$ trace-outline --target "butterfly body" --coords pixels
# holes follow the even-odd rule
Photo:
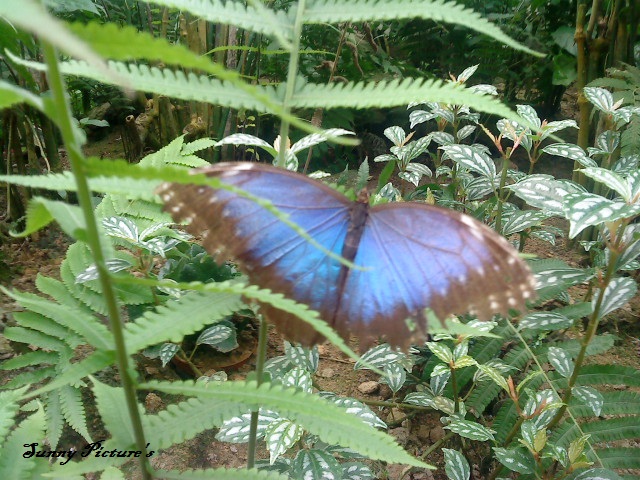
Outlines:
[[[476,220],[454,211],[419,203],[392,203],[370,207],[364,194],[355,202],[325,185],[298,174],[266,165],[240,162],[217,164],[194,172],[216,177],[225,183],[246,191],[254,197],[268,200],[275,208],[307,233],[315,243],[310,242],[263,205],[232,191],[181,184],[165,184],[158,191],[175,221],[190,220],[189,232],[203,234],[203,244],[210,253],[234,258],[252,283],[307,304],[345,337],[356,332],[364,345],[382,335],[392,344],[406,346],[426,329],[425,308],[431,308],[439,318],[470,310],[486,320],[494,313],[506,313],[510,309],[520,309],[533,292],[533,279],[528,268],[506,240]],[[263,312],[288,339],[310,345],[322,339],[314,329],[292,315],[264,304]],[[416,320],[417,331],[410,331],[406,319]],[[357,267],[351,268],[339,260],[338,255]]]

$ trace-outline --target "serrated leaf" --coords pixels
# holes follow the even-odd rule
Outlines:
[[[283,385],[298,388],[308,393],[311,393],[313,388],[311,375],[308,370],[299,367],[295,367],[282,376],[282,381]]]
[[[556,143],[544,147],[541,151],[550,155],[565,157],[577,162],[584,167],[596,167],[597,163],[587,155],[582,148],[575,144],[561,143]]]
[[[231,418],[224,421],[215,437],[219,441],[234,443],[244,443],[249,442],[251,417],[251,413],[246,413],[240,416]],[[278,414],[261,408],[259,411],[256,435],[256,439],[261,439],[264,435],[267,428],[271,423],[281,418]]]
[[[543,220],[547,218],[547,215],[539,211],[527,210],[525,211],[519,211],[510,216],[503,226],[503,235],[508,236],[525,230],[534,226],[540,225]]]
[[[354,415],[375,428],[387,428],[387,425],[365,404],[355,399],[348,397],[342,397],[330,392],[319,392],[319,395],[346,410],[349,414]]]
[[[298,452],[291,465],[291,473],[293,478],[306,479],[341,480],[343,470],[340,464],[330,453],[316,449],[308,450],[304,449]]]
[[[164,343],[161,347],[159,357],[162,363],[162,366],[165,367],[168,363],[175,355],[180,349],[179,345],[171,343]]]
[[[395,350],[388,344],[384,343],[368,350],[354,366],[354,370],[365,368],[365,364],[367,364],[377,368],[384,368],[385,365],[398,361],[404,356],[404,353]]]
[[[288,358],[291,365],[297,366],[312,373],[316,373],[319,363],[319,355],[317,346],[310,348],[299,346],[295,346],[285,341],[285,356]]]
[[[551,176],[547,175],[530,175],[513,185],[508,186],[515,194],[526,202],[531,206],[544,210],[552,214],[564,216],[564,200],[569,193],[584,192],[584,188],[571,182],[557,180]]]
[[[396,363],[392,363],[385,366],[384,369],[385,375],[384,379],[392,391],[396,393],[402,388],[406,379],[406,371],[400,364]]]
[[[426,345],[432,353],[438,357],[441,361],[448,365],[453,361],[453,354],[451,350],[445,345],[440,343],[434,342],[426,342],[425,346]]]
[[[480,371],[507,392],[509,392],[509,388],[506,380],[498,370],[487,365],[478,364],[477,366]],[[479,378],[476,380],[480,380]]]
[[[398,126],[393,126],[385,129],[383,133],[395,146],[399,146],[403,144],[406,138],[406,134],[402,128]]]
[[[627,218],[632,218],[640,213],[640,204],[636,205],[629,205],[620,201],[612,201],[598,195],[587,193],[582,193],[578,194],[570,194],[565,197],[563,206],[565,215],[570,222],[570,231],[569,238],[573,238],[577,235],[584,229],[590,226],[602,224],[606,222],[614,222],[620,219]]]

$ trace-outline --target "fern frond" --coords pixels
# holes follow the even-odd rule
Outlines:
[[[61,407],[59,393],[58,391],[48,392],[46,396],[46,402],[44,406],[46,421],[47,438],[52,449],[55,449],[58,444],[64,428],[64,419]]]
[[[243,304],[239,295],[232,293],[211,293],[189,292],[178,300],[169,300],[163,305],[158,306],[155,311],[147,312],[135,321],[127,324],[125,331],[125,341],[130,352],[138,351],[146,347],[168,341],[178,343],[182,341],[184,336],[195,332],[208,325],[214,324],[241,308]]]
[[[68,424],[88,442],[92,442],[91,437],[87,429],[86,416],[82,397],[81,390],[70,385],[66,385],[57,390],[60,400],[60,405],[65,419]]]
[[[170,405],[164,410],[155,415],[146,415],[142,418],[145,429],[145,433],[148,437],[154,439],[154,448],[167,448],[172,445],[192,438],[204,430],[213,428],[220,425],[226,419],[241,415],[247,411],[245,406],[235,401],[222,400],[207,398],[192,398],[179,403]]]
[[[14,424],[14,418],[20,406],[19,401],[23,395],[28,389],[28,385],[15,390],[0,391],[0,446],[2,446],[6,436],[9,432]]]
[[[640,469],[640,449],[637,447],[626,447],[618,448],[606,447],[608,448],[597,449],[597,460],[594,454],[590,450],[587,454],[587,458],[592,461],[600,460],[602,463],[602,467],[614,469]]]
[[[254,382],[227,382],[220,384],[206,386],[192,382],[157,382],[153,381],[139,386],[145,389],[158,390],[172,394],[192,395],[202,398],[212,398],[239,402],[250,408],[262,407],[277,412],[281,415],[294,421],[310,432],[319,436],[323,441],[348,447],[370,458],[428,468],[429,466],[408,454],[388,435],[371,427],[337,406],[317,396],[298,390],[276,385],[264,384],[259,386]]]
[[[516,121],[522,124],[529,123],[496,99],[487,95],[481,95],[454,83],[445,83],[439,80],[431,80],[406,78],[394,80],[389,82],[369,83],[360,82],[356,83],[305,84],[292,95],[291,108],[333,108],[342,107],[359,108],[388,107],[404,105],[417,101],[446,103],[450,104],[465,105],[475,110],[493,114]]]
[[[446,2],[442,0],[320,0],[311,3],[304,13],[304,23],[333,23],[392,20],[418,18],[460,25],[489,36],[515,49],[539,56],[540,54],[517,42],[506,35],[496,26],[472,10],[454,2]]]
[[[34,397],[59,388],[65,385],[72,385],[77,384],[84,378],[115,363],[115,351],[96,351],[79,362],[70,364],[60,371],[52,370],[55,374],[55,378],[46,385],[28,394],[27,398]]]
[[[598,419],[594,421],[580,424],[580,428],[568,421],[556,429],[551,436],[551,441],[558,445],[566,447],[571,442],[583,434],[587,434],[591,435],[590,440],[592,444],[628,439],[632,439],[640,437],[640,416],[627,416],[620,418]]]
[[[47,350],[51,350],[59,352],[69,348],[68,343],[60,339],[30,328],[16,327],[7,327],[4,332],[6,338],[13,341],[35,346]],[[28,312],[19,312],[22,318],[17,321],[33,321],[32,325],[43,328],[47,328],[52,322],[44,317]]]
[[[0,452],[0,478],[10,479],[27,478],[32,478],[32,474],[36,468],[36,462],[42,459],[34,457],[25,458],[21,455],[25,452],[25,445],[33,443],[35,439],[40,439],[45,437],[45,415],[41,406],[37,411],[21,422],[11,433],[2,445],[2,449]]]
[[[0,370],[13,370],[34,365],[53,365],[58,361],[59,357],[56,352],[48,352],[40,350],[37,351],[29,352],[12,358],[1,363],[0,364]]]
[[[82,309],[87,314],[92,314],[91,310],[84,305],[77,301],[62,282],[56,279],[39,274],[36,276],[36,286],[40,292],[48,296],[54,300],[59,304],[78,309]]]
[[[60,267],[60,277],[65,286],[73,297],[92,311],[102,315],[106,315],[107,309],[102,296],[95,292],[89,289],[83,284],[76,284],[75,280],[76,277],[71,270],[68,252]]]
[[[83,310],[58,304],[33,294],[25,293],[13,292],[9,295],[19,304],[29,311],[51,320],[47,323],[56,322],[52,327],[56,324],[64,328],[62,339],[66,338],[69,334],[69,330],[74,332],[80,336],[89,344],[97,348],[108,349],[113,348],[113,342],[109,331],[105,325],[101,323],[95,316],[86,314]]]
[[[216,24],[220,23],[237,26],[246,30],[267,35],[278,38],[283,36],[290,40],[293,32],[291,23],[286,13],[282,11],[274,11],[262,6],[261,2],[251,2],[247,6],[245,2],[233,1],[209,0],[155,0],[153,3],[187,11],[198,17]]]
[[[36,384],[51,377],[55,377],[58,373],[54,366],[40,367],[39,369],[20,373],[2,386],[3,389],[12,389],[24,387],[26,385]]]

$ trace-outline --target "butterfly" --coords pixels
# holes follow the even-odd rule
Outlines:
[[[390,344],[405,347],[427,332],[425,309],[430,308],[440,320],[454,313],[472,312],[482,319],[489,319],[496,313],[507,314],[510,309],[522,310],[534,291],[534,279],[528,267],[504,238],[484,224],[462,213],[422,203],[400,202],[370,206],[366,194],[360,194],[356,202],[326,185],[297,173],[258,163],[236,162],[218,164],[194,170],[248,192],[251,196],[267,200],[312,238],[311,242],[267,208],[253,200],[232,191],[188,184],[164,183],[157,191],[175,222],[189,221],[187,229],[190,233],[203,236],[203,246],[219,261],[232,258],[252,283],[308,305],[347,340],[352,332],[358,336],[361,347],[383,336]],[[324,339],[312,327],[295,316],[266,304],[260,309],[287,339],[307,345],[315,344]],[[351,266],[340,260],[340,256],[349,261]]]

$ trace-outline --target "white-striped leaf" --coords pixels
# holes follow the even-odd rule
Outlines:
[[[431,140],[440,145],[450,145],[454,143],[455,139],[453,135],[447,132],[438,131],[436,132],[432,132],[427,135]]]
[[[265,141],[258,137],[252,135],[240,133],[236,133],[228,136],[222,139],[216,143],[216,146],[229,145],[246,145],[257,146],[261,147],[270,152],[273,156],[277,156],[277,150],[271,145]]]
[[[531,453],[523,448],[514,448],[508,449],[504,448],[494,447],[493,449],[497,459],[507,468],[512,471],[523,474],[533,474],[535,471],[535,462]]]
[[[477,127],[474,125],[467,125],[458,130],[458,131],[456,135],[458,142],[462,141],[463,140],[472,134],[473,134]]]
[[[341,480],[343,471],[342,467],[336,459],[328,452],[317,449],[301,449],[298,453],[292,463],[291,467],[290,478],[303,479]]]
[[[549,243],[553,246],[557,245],[556,244],[556,234],[546,230],[535,230],[530,233],[531,237],[539,238],[541,240]]]
[[[351,131],[339,128],[331,128],[318,133],[313,133],[302,138],[292,145],[290,149],[293,154],[297,153],[310,147],[331,139],[346,135],[355,135],[355,133]]]
[[[455,410],[455,404],[453,400],[447,397],[441,396],[436,396],[433,400],[433,407],[437,410],[441,411],[449,415],[453,414]]]
[[[540,135],[540,139],[543,140],[547,138],[551,135],[566,128],[579,128],[575,120],[563,120],[561,121],[554,121],[550,122],[542,128],[542,134]]]
[[[591,155],[595,154],[608,155],[613,153],[620,144],[620,133],[608,130],[598,136],[595,143],[596,147],[594,148],[589,148],[588,151]]]
[[[384,382],[388,385],[393,392],[396,393],[401,389],[404,384],[406,380],[406,370],[398,363],[394,362],[385,366],[384,369],[385,376],[383,378]]]
[[[550,347],[548,351],[548,359],[550,363],[562,377],[568,378],[572,375],[574,368],[574,363],[567,351],[561,348],[555,347]]]
[[[98,278],[98,272],[95,264],[92,264],[83,271],[76,276],[75,281],[76,284],[81,284]],[[114,273],[125,270],[131,267],[132,265],[129,261],[122,259],[110,259],[105,262],[107,269],[110,273]]]
[[[399,172],[398,177],[412,184],[417,187],[419,183],[422,176],[420,173],[414,172],[407,171],[403,172]]]
[[[298,388],[308,393],[312,393],[312,381],[311,374],[306,369],[295,367],[288,372],[282,377],[282,381],[283,385]]]
[[[550,331],[564,329],[571,327],[575,323],[573,319],[568,318],[564,315],[553,311],[543,311],[532,313],[527,315],[520,321],[519,326],[521,330],[539,330]]]
[[[581,147],[575,144],[563,143],[556,143],[544,147],[541,151],[548,154],[568,158],[579,163],[585,167],[596,167],[597,163],[587,155]]]
[[[586,386],[574,386],[572,389],[572,396],[590,408],[594,416],[599,416],[601,413],[604,401],[602,394],[599,391],[592,387]]]
[[[348,462],[342,464],[342,480],[375,480],[376,476],[375,475],[368,466],[363,463],[359,462]]]
[[[540,129],[541,125],[541,121],[537,113],[534,108],[529,105],[517,105],[516,108],[518,114],[525,119],[538,130]]]
[[[605,290],[599,313],[599,318],[603,317],[626,304],[637,292],[637,286],[634,280],[628,277],[621,278],[613,278]],[[598,290],[592,302],[593,306],[595,306],[600,293]]]
[[[437,117],[434,113],[423,110],[416,110],[409,113],[409,117],[410,123],[410,128],[413,129],[417,125],[428,121]]]
[[[584,87],[583,92],[588,101],[592,103],[596,108],[606,113],[613,113],[614,100],[612,94],[607,90],[603,88],[597,87]]]
[[[551,421],[555,414],[555,412],[562,404],[556,394],[550,389],[539,391],[532,397],[528,399],[523,410],[525,415],[534,418],[526,421],[533,423],[536,429],[540,429],[545,427]],[[534,413],[540,408],[542,408],[542,412],[534,417],[533,417]]]
[[[466,168],[490,179],[496,178],[496,169],[495,164],[491,158],[483,152],[477,150],[470,146],[458,144],[456,145],[448,145],[440,147],[445,153],[447,157],[462,166]]]
[[[540,225],[542,221],[549,216],[539,211],[529,210],[524,211],[519,211],[510,216],[503,226],[503,235],[508,236],[525,230],[534,226]]]
[[[206,344],[212,346],[214,346],[227,340],[235,333],[235,329],[223,324],[218,324],[206,329],[201,333],[196,341],[196,345]]]
[[[403,144],[406,138],[406,133],[401,127],[397,126],[393,126],[385,129],[383,133],[395,146],[399,146]]]
[[[454,419],[453,421],[444,427],[461,436],[467,438],[480,441],[495,440],[493,434],[496,432],[475,422],[459,419]]]
[[[426,342],[426,345],[432,353],[438,357],[442,361],[448,365],[453,359],[453,354],[449,347],[443,344],[435,342]]]
[[[473,179],[472,181],[465,185],[465,189],[467,194],[467,197],[470,201],[479,200],[487,196],[492,194],[496,189],[495,179],[490,179],[484,176],[480,176]]]
[[[567,267],[568,268],[558,268],[541,271],[535,274],[536,282],[537,283],[536,288],[541,289],[547,287],[552,287],[558,285],[570,286],[585,282],[586,281],[593,277],[593,273],[587,270]]]
[[[620,201],[612,201],[598,195],[587,193],[582,193],[578,194],[570,194],[565,197],[564,206],[565,216],[570,222],[570,231],[569,238],[573,238],[577,235],[584,229],[590,226],[597,225],[607,222],[614,222],[620,219],[633,217],[640,213],[640,204],[630,205]]]
[[[464,456],[459,452],[453,449],[443,448],[445,463],[445,472],[450,480],[468,480],[470,477],[470,467],[468,462]]]
[[[107,235],[128,240],[132,242],[138,242],[139,238],[139,231],[137,226],[131,219],[124,217],[113,216],[102,219],[102,224]]]
[[[170,343],[164,343],[160,349],[159,357],[161,360],[163,368],[171,360],[178,351],[180,347],[176,344]]]
[[[631,191],[630,186],[623,177],[607,169],[598,167],[580,169],[579,171],[598,182],[602,183],[619,194],[625,201],[629,202],[631,199]]]
[[[387,426],[368,406],[361,402],[352,398],[346,397],[341,397],[331,392],[319,392],[319,395],[324,398],[340,407],[345,409],[349,414],[357,417],[366,423],[376,428],[386,428]]]
[[[386,162],[393,161],[397,160],[396,156],[391,154],[383,154],[378,156],[377,156],[372,160],[375,162]]]
[[[582,471],[575,476],[572,480],[622,480],[623,477],[619,475],[614,471],[609,469],[601,468],[592,468],[586,471]]]
[[[631,193],[630,197],[637,203],[637,200],[640,196],[640,169],[636,169],[636,171],[632,172],[627,176],[626,180],[630,187]]]
[[[420,406],[427,407],[434,407],[434,402],[433,404],[434,396],[430,392],[426,391],[422,391],[420,392],[414,392],[410,393],[404,398],[403,402]]]
[[[366,368],[364,364],[368,364],[378,368],[382,368],[386,365],[400,360],[405,354],[403,352],[392,349],[389,344],[384,343],[368,350],[354,366],[355,370]]]
[[[295,346],[290,343],[285,341],[285,355],[289,360],[291,364],[307,370],[312,373],[316,373],[319,363],[319,354],[317,346],[310,348],[299,346]]]
[[[294,445],[301,437],[304,431],[302,427],[291,421],[286,419],[281,418],[271,422],[264,432],[266,445],[270,453],[270,464],[273,464],[276,459]]]
[[[532,175],[527,177],[523,180],[506,188],[512,189],[517,196],[525,201],[529,205],[546,211],[551,214],[564,216],[563,202],[566,196],[571,193],[584,192],[584,188],[571,182],[555,180],[551,175]]]
[[[215,437],[217,440],[232,443],[245,443],[249,440],[251,416],[250,412],[237,417],[232,418],[224,421]],[[273,422],[282,418],[277,413],[262,409],[259,410],[257,429],[257,438],[259,439],[263,437],[268,426]]]
[[[640,155],[633,154],[621,157],[613,166],[611,170],[619,174],[624,175],[634,173],[638,168],[640,161]]]
[[[423,175],[431,177],[433,175],[431,170],[426,165],[417,163],[410,163],[410,164],[406,166],[406,170],[409,171],[415,172],[420,174]]]
[[[475,65],[467,68],[457,76],[457,80],[459,83],[463,83],[467,80],[475,73],[479,66],[479,64]]]
[[[431,140],[431,137],[425,136],[418,140],[410,142],[407,144],[399,146],[392,146],[390,149],[391,153],[397,156],[402,167],[406,168],[406,167],[411,161],[419,156],[426,151]]]
[[[474,376],[474,380],[479,381],[483,380],[483,376],[489,377],[492,381],[498,385],[504,390],[508,392],[509,388],[507,382],[500,372],[496,369],[488,365],[478,364],[478,371],[482,373],[481,375]]]

